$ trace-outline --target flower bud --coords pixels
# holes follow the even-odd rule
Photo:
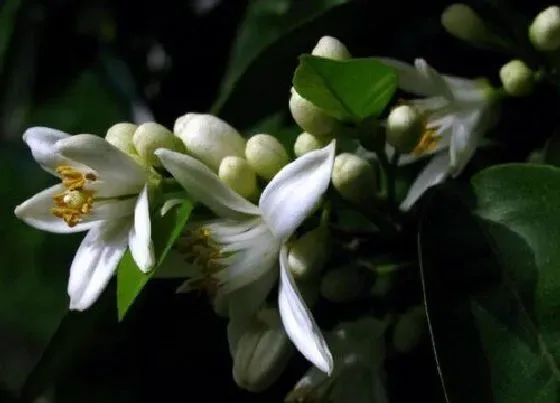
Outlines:
[[[394,278],[388,274],[383,276],[379,276],[375,279],[374,283],[370,288],[370,295],[374,297],[382,298],[388,295],[392,289],[394,282]]]
[[[358,204],[366,202],[371,202],[375,200],[377,179],[375,170],[371,164],[365,159],[353,154],[347,153],[342,153],[335,157],[332,175],[332,183],[334,187],[341,195],[345,199],[351,202]]]
[[[249,164],[257,174],[267,180],[271,180],[284,166],[288,164],[290,159],[283,145],[273,136],[266,134],[257,134],[248,139],[245,151],[245,156]]]
[[[329,138],[324,138],[315,136],[306,132],[302,132],[296,139],[294,146],[294,154],[299,157],[309,152],[322,148],[326,146],[330,140]]]
[[[288,254],[288,266],[293,276],[297,280],[304,280],[314,276],[320,272],[327,258],[329,235],[328,229],[320,225],[319,227],[307,232],[302,236],[291,244]]]
[[[396,351],[400,353],[406,353],[411,351],[418,345],[425,333],[427,323],[424,305],[418,305],[407,310],[398,318],[393,331],[393,344]]]
[[[135,155],[137,152],[133,143],[133,135],[136,130],[137,126],[131,123],[118,123],[109,128],[107,132],[105,137],[106,141],[119,149],[125,153],[129,155]]]
[[[245,157],[245,141],[235,129],[223,120],[208,114],[189,113],[179,118],[175,122],[174,130],[175,135],[179,137],[185,145],[187,152],[200,160],[217,173],[222,159],[227,156]]]
[[[420,112],[415,107],[407,105],[402,105],[392,109],[387,119],[386,138],[387,143],[392,146],[401,153],[410,153],[417,145],[424,131],[425,125],[425,121]]]
[[[447,7],[443,12],[441,16],[441,22],[443,26],[448,33],[465,42],[477,45],[486,44],[493,41],[492,36],[488,28],[480,16],[468,5],[461,3],[456,3]]]
[[[550,6],[537,15],[529,27],[529,39],[536,49],[543,51],[554,51],[560,47],[560,7],[556,6]]]
[[[321,109],[302,97],[292,88],[292,93],[289,102],[289,108],[292,114],[294,120],[303,130],[316,136],[330,136],[336,128],[338,123],[335,118],[328,115]]]
[[[320,291],[322,296],[326,299],[335,303],[352,301],[361,297],[365,289],[366,283],[365,275],[359,267],[352,265],[335,268],[329,271],[324,275],[321,281]]]
[[[166,148],[174,151],[176,145],[173,133],[163,126],[152,122],[141,124],[136,130],[132,140],[138,154],[144,162],[150,165],[159,166],[160,164],[158,157],[154,155],[154,151],[159,148]]]
[[[318,56],[334,60],[343,60],[352,58],[350,53],[344,44],[334,37],[330,36],[323,36],[318,42],[315,46],[312,52],[312,55]]]
[[[530,94],[533,89],[535,82],[535,77],[533,72],[522,60],[512,60],[501,67],[499,74],[504,90],[511,96],[521,97]]]
[[[233,190],[245,198],[250,198],[257,194],[257,187],[256,174],[246,160],[243,158],[235,156],[228,156],[223,158],[219,167],[218,177]]]
[[[245,331],[238,341],[233,360],[233,376],[236,383],[243,388],[255,392],[262,391],[272,384],[282,372],[286,366],[293,353],[293,347],[285,332],[281,323],[277,309],[265,308],[256,314],[249,323]]]

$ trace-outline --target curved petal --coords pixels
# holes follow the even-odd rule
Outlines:
[[[416,69],[425,77],[427,81],[431,83],[431,87],[435,90],[436,94],[442,96],[451,102],[454,98],[453,93],[442,75],[440,74],[434,69],[423,59],[415,59],[415,65]]]
[[[228,218],[238,218],[242,215],[259,215],[260,213],[257,207],[243,198],[221,182],[219,178],[212,170],[202,163],[194,158],[187,155],[160,148],[154,153],[159,157],[162,164],[196,201],[200,202],[205,205],[216,214],[221,217]]]
[[[480,136],[480,131],[477,130],[477,123],[479,120],[481,115],[480,111],[475,111],[464,118],[456,118],[454,126],[453,124],[450,147],[450,163],[451,169],[450,174],[454,176],[459,175],[470,160],[474,153]]]
[[[146,184],[138,197],[134,211],[134,224],[130,230],[129,235],[129,248],[133,258],[139,268],[142,272],[146,273],[154,266],[155,262],[154,251],[151,236],[151,223],[149,214],[148,191],[148,187]]]
[[[398,86],[401,90],[418,95],[427,97],[439,95],[436,89],[433,87],[431,82],[412,65],[404,62],[389,58],[380,57],[376,57],[376,59],[396,70],[398,81]]]
[[[330,183],[335,153],[335,141],[321,149],[310,152],[300,157],[280,170],[264,190],[260,198],[259,207],[266,222],[273,233],[282,241],[288,239],[295,230],[307,217],[317,205]]]
[[[111,182],[118,182],[122,187],[121,194],[137,193],[146,181],[147,175],[143,167],[137,163],[129,156],[100,137],[88,134],[78,134],[57,142],[55,148],[62,156],[87,166],[96,171],[102,179]]]
[[[285,331],[296,347],[304,356],[308,360],[322,371],[330,375],[333,369],[333,358],[328,346],[319,328],[316,324],[310,311],[307,307],[297,288],[294,280],[288,268],[287,257],[287,248],[283,247],[280,253],[280,281],[279,288],[278,305]]]
[[[33,157],[41,167],[51,174],[56,175],[55,170],[56,166],[64,164],[68,165],[72,165],[71,161],[59,154],[54,145],[59,141],[71,137],[70,135],[59,130],[45,127],[33,127],[28,129],[27,129],[23,135],[23,139],[28,146],[30,147]]]
[[[83,311],[88,308],[96,301],[107,285],[114,273],[119,262],[126,251],[129,228],[118,220],[109,224],[104,223],[91,229],[83,240],[75,256],[70,269],[70,276],[68,286],[68,294],[70,298],[70,309]]]
[[[423,170],[418,176],[413,184],[410,188],[406,197],[400,206],[401,210],[406,211],[410,209],[413,205],[429,187],[439,184],[445,180],[449,172],[450,157],[448,152],[443,152],[433,157]]]

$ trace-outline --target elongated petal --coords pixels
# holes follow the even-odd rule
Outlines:
[[[134,224],[129,233],[129,249],[136,263],[142,272],[146,273],[152,268],[155,263],[154,251],[151,236],[151,223],[149,214],[148,193],[148,186],[145,185],[137,200],[134,212]]]
[[[126,195],[133,193],[138,193],[146,181],[147,176],[144,168],[137,163],[130,157],[100,137],[87,134],[81,134],[67,138],[56,143],[56,149],[63,156],[70,159],[87,166],[96,171],[102,179],[111,182],[118,182],[122,189],[121,194]]]
[[[307,307],[302,297],[297,288],[294,280],[288,268],[287,257],[287,248],[283,247],[280,254],[280,277],[278,303],[279,310],[286,333],[303,356],[322,371],[330,375],[333,369],[333,359],[328,346],[319,328],[316,324],[310,311]]]
[[[60,155],[57,151],[55,146],[57,141],[65,139],[71,136],[59,130],[45,127],[33,127],[28,129],[27,129],[23,135],[23,139],[30,148],[32,153],[33,157],[41,167],[51,174],[55,175],[55,169],[57,165],[63,165],[61,164],[71,165],[70,160]]]
[[[477,109],[474,112],[465,117],[455,119],[452,131],[450,149],[450,161],[451,169],[450,174],[454,176],[459,175],[470,160],[474,153],[480,136],[480,132],[477,126],[481,113]]]
[[[442,75],[441,75],[434,69],[423,59],[415,59],[415,65],[416,69],[425,77],[427,81],[431,83],[431,87],[436,91],[436,94],[442,96],[451,102],[454,98],[453,93]]]
[[[113,275],[120,260],[126,251],[129,227],[118,220],[111,223],[106,223],[93,227],[84,238],[75,256],[70,269],[70,275],[68,287],[68,294],[70,298],[70,309],[83,311],[88,308],[96,301],[107,285]]]
[[[281,240],[287,240],[295,230],[307,217],[317,205],[329,185],[332,173],[335,151],[335,141],[321,149],[310,152],[300,157],[280,170],[264,190],[259,201],[259,206],[264,218],[272,232]]]
[[[423,96],[434,96],[438,95],[437,89],[433,87],[432,82],[427,79],[425,75],[421,74],[413,65],[390,58],[378,57],[377,59],[383,63],[395,69],[397,74],[399,88],[407,92]]]
[[[448,175],[450,160],[449,153],[445,152],[441,152],[432,158],[432,159],[418,176],[409,190],[407,195],[403,202],[401,203],[400,208],[405,211],[409,210],[412,206],[429,187],[436,185],[444,181]]]
[[[217,215],[224,218],[238,218],[244,215],[260,215],[259,211],[257,207],[243,198],[221,182],[218,176],[204,164],[192,157],[165,149],[161,148],[155,152],[164,166],[195,200],[205,205]]]

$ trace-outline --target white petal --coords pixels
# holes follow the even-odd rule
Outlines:
[[[259,207],[268,226],[281,241],[288,239],[295,230],[316,207],[330,183],[335,153],[335,141],[321,149],[310,152],[300,157],[280,170],[264,190],[259,201]]]
[[[459,175],[470,160],[474,153],[481,133],[477,129],[477,123],[481,115],[480,111],[475,111],[466,117],[455,119],[452,131],[450,149],[450,164],[452,169],[449,173],[454,176]]]
[[[137,200],[134,212],[134,224],[129,233],[129,248],[134,260],[142,272],[146,273],[152,268],[155,263],[154,251],[151,236],[151,225],[149,213],[148,192],[148,186],[145,185]]]
[[[243,198],[221,182],[218,176],[204,164],[192,157],[161,148],[154,153],[159,157],[162,164],[196,201],[200,202],[206,206],[216,214],[221,217],[228,218],[238,218],[242,215],[259,215],[259,211],[257,207]]]
[[[434,69],[423,59],[415,59],[415,65],[416,69],[425,77],[427,81],[431,82],[431,88],[435,89],[437,95],[442,96],[451,102],[454,98],[453,93],[442,75],[440,74]]]
[[[322,371],[331,374],[333,369],[333,359],[328,346],[319,328],[316,324],[310,311],[306,305],[296,286],[295,282],[288,269],[287,258],[287,248],[283,247],[280,254],[280,281],[279,288],[278,305],[285,331],[296,347],[304,356],[308,360]]]
[[[88,134],[79,134],[57,142],[56,149],[61,155],[89,167],[97,172],[102,179],[111,182],[118,182],[122,189],[120,194],[124,194],[138,193],[141,188],[146,181],[147,175],[143,167],[138,164],[129,156],[110,144],[104,139],[100,137]]]
[[[401,204],[400,209],[404,211],[409,210],[412,206],[429,187],[439,184],[445,180],[449,172],[449,168],[450,160],[449,153],[443,152],[433,157],[423,170],[418,176],[408,192],[407,196]]]
[[[70,137],[71,136],[59,130],[45,127],[34,127],[27,129],[23,135],[23,139],[30,148],[34,159],[49,173],[54,174],[56,166],[64,164],[68,165],[72,165],[70,161],[66,158],[61,156],[56,150],[55,145],[57,141]]]
[[[375,58],[383,63],[395,69],[397,74],[399,88],[407,92],[423,96],[434,96],[439,95],[436,88],[433,87],[431,82],[412,65],[404,62],[389,58]]]
[[[105,288],[113,275],[119,262],[126,251],[129,228],[118,220],[108,224],[104,223],[91,229],[83,240],[75,256],[70,269],[70,275],[68,287],[68,294],[70,298],[70,309],[77,310],[84,310],[91,306],[98,298]]]

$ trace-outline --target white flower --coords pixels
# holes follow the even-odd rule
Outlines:
[[[35,195],[15,208],[16,216],[37,229],[55,233],[68,233],[88,231],[71,264],[68,288],[71,309],[85,310],[95,302],[108,283],[128,246],[137,264],[142,271],[148,271],[154,263],[148,202],[147,173],[142,166],[102,138],[87,134],[71,136],[61,131],[43,127],[33,127],[25,132],[23,138],[29,147],[35,160],[48,172],[60,178],[61,182]]]
[[[432,68],[422,59],[417,59],[414,66],[392,59],[381,58],[380,61],[396,69],[400,89],[423,97],[423,99],[406,100],[406,103],[416,107],[426,118],[425,130],[417,146],[411,153],[401,155],[399,164],[407,164],[427,156],[434,156],[417,178],[400,208],[407,211],[429,187],[441,183],[449,176],[455,177],[461,173],[473,155],[477,146],[481,145],[481,139],[492,123],[492,99],[493,89],[485,82],[442,75]]]
[[[262,304],[278,276],[278,265],[280,269],[278,305],[283,324],[288,335],[298,349],[306,358],[323,371],[330,372],[332,368],[332,357],[321,333],[303,299],[288,268],[286,241],[314,209],[329,185],[334,157],[335,147],[334,142],[327,147],[309,153],[282,168],[263,191],[258,206],[249,202],[226,186],[208,167],[192,157],[160,148],[155,152],[164,166],[189,193],[193,199],[205,205],[220,218],[210,222],[200,224],[191,229],[187,236],[182,238],[177,248],[188,258],[193,258],[199,269],[188,282],[190,288],[204,288],[219,299],[225,295],[232,321],[240,317],[249,318]],[[230,340],[232,351],[236,350],[236,340]]]

